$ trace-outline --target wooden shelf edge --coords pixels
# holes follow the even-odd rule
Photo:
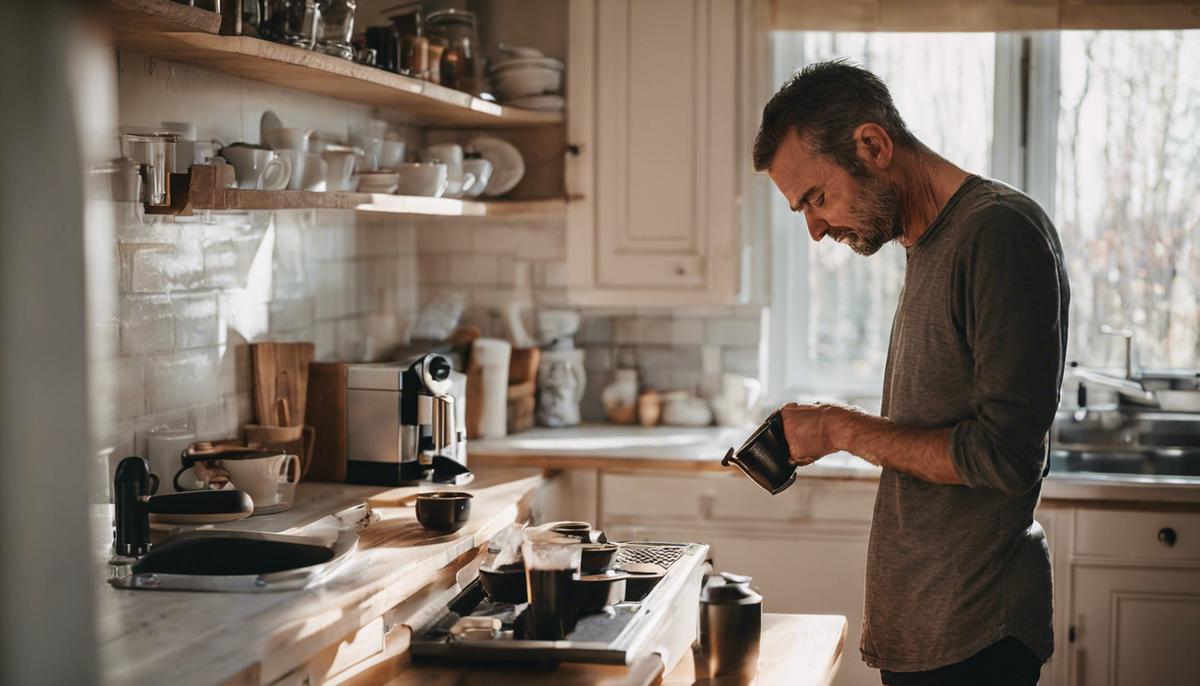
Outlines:
[[[107,16],[108,22],[120,38],[132,37],[139,33],[155,32],[198,33],[218,34],[223,19],[219,13],[169,0],[108,0],[103,3],[96,3],[90,8]]]
[[[221,15],[165,0],[107,0],[95,6],[112,26],[117,47],[257,81],[318,95],[393,110],[409,116],[416,124],[444,128],[526,128],[559,125],[564,121],[563,112],[544,112],[504,106],[453,89],[324,54],[253,37],[218,35]]]
[[[350,192],[266,191],[226,188],[233,181],[233,169],[228,165],[195,165],[189,174],[172,175],[170,206],[147,206],[149,214],[190,215],[199,210],[226,211],[314,209],[351,210],[365,213],[457,217],[565,217],[567,200],[561,199],[506,201],[486,201]]]

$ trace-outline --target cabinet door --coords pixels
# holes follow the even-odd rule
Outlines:
[[[1072,567],[1073,601],[1072,623],[1075,630],[1075,640],[1071,645],[1073,665],[1071,684],[1075,686],[1136,686],[1152,684],[1200,684],[1200,665],[1195,654],[1200,641],[1200,570],[1185,567],[1174,569],[1124,568],[1079,564]]]
[[[576,301],[626,305],[631,295],[641,303],[728,303],[736,300],[737,112],[738,5],[736,0],[656,0],[652,2],[575,0],[571,6],[570,67],[567,134],[580,153],[568,166],[569,191],[580,196],[568,210],[568,245],[571,294]]]

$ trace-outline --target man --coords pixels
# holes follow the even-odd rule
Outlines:
[[[907,250],[905,282],[893,323],[879,418],[851,407],[828,404],[784,406],[782,414],[792,460],[803,466],[835,451],[847,451],[882,466],[869,543],[861,652],[868,665],[880,669],[884,684],[1037,684],[1041,664],[1053,653],[1050,561],[1043,529],[1033,518],[1047,459],[1049,429],[1058,403],[1066,341],[1069,292],[1058,234],[1041,207],[1017,190],[959,169],[917,140],[901,118],[884,83],[868,71],[837,61],[810,65],[791,79],[766,105],[753,153],[756,170],[766,171],[794,211],[803,213],[814,242],[828,236],[867,257],[894,239]]]

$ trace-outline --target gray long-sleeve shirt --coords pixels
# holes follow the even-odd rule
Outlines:
[[[903,424],[928,428],[952,427],[951,452],[958,474],[967,485],[938,485],[884,468],[877,494],[868,551],[862,654],[869,666],[894,671],[922,671],[961,661],[1006,636],[1016,636],[1044,661],[1053,651],[1051,573],[1046,536],[1034,517],[1047,457],[1048,433],[1058,403],[1066,344],[1069,291],[1059,239],[1050,219],[1032,199],[999,182],[971,176],[964,182],[920,239],[908,250],[905,282],[893,324],[883,392],[883,415]]]

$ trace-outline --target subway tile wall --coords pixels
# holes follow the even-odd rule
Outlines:
[[[387,357],[389,349],[405,340],[417,307],[418,287],[415,229],[407,219],[330,211],[219,213],[177,218],[146,216],[134,203],[114,203],[114,291],[106,311],[93,313],[94,396],[103,400],[95,415],[98,448],[113,448],[115,457],[142,453],[145,433],[156,428],[188,428],[203,438],[232,436],[252,418],[248,343],[266,340],[313,341],[318,359],[361,360]]]
[[[757,377],[765,370],[765,309],[756,306],[649,308],[633,306],[581,308],[583,319],[576,344],[584,349],[588,382],[582,408],[585,421],[598,421],[604,417],[599,395],[617,368],[637,368],[643,385],[659,389],[686,389],[709,392],[722,371]],[[534,314],[538,308],[562,308],[566,302],[566,227],[562,218],[529,220],[510,218],[481,221],[450,218],[431,218],[420,221],[417,236],[421,298],[423,302],[443,292],[461,293],[466,299],[465,323],[477,325],[488,335],[504,337],[509,330],[503,312],[510,302],[520,303],[525,314],[523,321],[529,333],[536,335]]]

